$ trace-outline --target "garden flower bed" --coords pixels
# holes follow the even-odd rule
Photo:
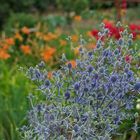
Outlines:
[[[36,87],[41,93],[42,99],[36,101],[34,94],[30,94],[28,98],[31,104],[31,109],[28,113],[27,117],[28,121],[28,125],[22,127],[22,135],[23,139],[38,139],[42,140],[49,139],[77,140],[78,139],[82,140],[86,139],[97,140],[111,140],[113,135],[117,135],[119,127],[126,118],[134,121],[132,126],[130,129],[137,131],[137,121],[138,113],[132,113],[131,111],[134,107],[135,101],[138,97],[140,90],[140,80],[137,74],[138,66],[134,70],[134,66],[137,61],[137,57],[134,52],[129,49],[133,41],[133,34],[128,34],[127,30],[121,31],[119,32],[120,38],[113,41],[110,36],[110,31],[105,24],[101,25],[102,30],[98,33],[98,37],[96,45],[96,48],[89,51],[84,47],[85,43],[83,38],[80,40],[79,57],[74,65],[68,61],[64,54],[62,57],[62,61],[64,64],[61,69],[52,73],[51,80],[48,76],[48,72],[46,71],[44,62],[39,63],[36,67],[30,67],[26,75],[35,83]],[[105,37],[109,38],[106,42],[104,41]],[[117,28],[121,26],[118,22]]]
[[[73,140],[77,139],[106,140],[140,140],[140,128],[139,130],[140,123],[139,119],[140,101],[139,89],[140,79],[140,53],[139,49],[140,43],[140,24],[138,20],[131,20],[136,14],[131,9],[127,11],[129,16],[123,19],[123,24],[119,23],[115,23],[114,9],[103,10],[102,8],[99,12],[86,10],[81,14],[69,13],[63,14],[58,12],[50,15],[30,14],[12,14],[7,22],[3,27],[4,31],[1,31],[0,44],[0,107],[0,140],[6,140],[35,139],[39,140],[52,139],[64,139]]]

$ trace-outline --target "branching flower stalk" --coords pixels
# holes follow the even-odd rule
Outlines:
[[[135,119],[134,115],[129,111],[134,108],[134,102],[137,96],[140,92],[140,80],[135,73],[132,66],[135,60],[134,53],[130,48],[132,44],[132,40],[133,36],[128,34],[129,33],[125,30],[121,33],[121,37],[119,40],[115,41],[109,38],[108,34],[109,30],[102,25],[102,29],[99,34],[99,38],[96,45],[96,49],[91,51],[87,51],[84,47],[84,45],[79,49],[80,53],[80,57],[76,61],[76,66],[77,67],[73,68],[71,63],[67,63],[67,58],[63,55],[62,59],[65,64],[61,68],[60,70],[53,72],[53,76],[50,80],[47,76],[47,72],[45,68],[45,64],[42,62],[34,68],[32,67],[28,69],[27,76],[37,84],[37,88],[42,94],[43,98],[37,103],[33,105],[27,116],[28,121],[28,125],[22,128],[22,138],[30,140],[91,140],[111,140],[112,135],[117,134],[119,127],[123,120],[128,119]],[[30,100],[35,100],[34,97],[30,97]],[[131,56],[132,58],[128,58]]]

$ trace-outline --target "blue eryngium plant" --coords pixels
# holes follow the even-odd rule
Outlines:
[[[31,103],[32,107],[27,116],[28,120],[28,125],[22,128],[23,132],[23,139],[27,139],[31,140],[35,139],[40,140],[104,140],[110,140],[112,135],[117,134],[117,130],[122,121],[126,119],[134,119],[133,115],[130,111],[133,107],[136,96],[140,91],[140,83],[131,67],[130,61],[128,62],[126,61],[125,56],[128,55],[132,57],[134,52],[129,49],[129,45],[132,40],[132,35],[130,35],[125,31],[121,33],[121,38],[117,41],[113,41],[108,38],[107,41],[103,40],[107,35],[109,31],[102,26],[102,30],[100,33],[100,37],[97,43],[97,48],[89,52],[85,50],[81,44],[80,53],[80,58],[76,60],[77,67],[73,68],[71,63],[68,63],[59,70],[55,72],[53,72],[53,76],[51,80],[47,77],[47,72],[44,67],[44,63],[42,62],[34,68],[33,67],[29,68],[27,74],[29,78],[37,84],[37,89],[41,91],[44,98],[42,100],[35,104],[32,102],[34,101],[33,96],[29,96]],[[63,54],[63,61],[67,61]]]

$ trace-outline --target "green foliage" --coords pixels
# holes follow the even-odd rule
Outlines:
[[[15,28],[23,28],[21,27],[26,26],[32,28],[36,25],[39,20],[37,17],[32,15],[33,14],[18,13],[15,13],[11,14],[11,15],[7,20],[5,25],[4,28],[5,31],[10,32],[13,28],[17,27]]]
[[[31,11],[31,8],[34,3],[34,0],[29,0],[31,1],[25,0],[19,2],[18,0],[8,0],[4,1],[6,0],[1,0],[0,3],[0,27],[2,27],[2,26],[5,22],[6,20],[9,16],[11,12],[24,12],[22,11],[26,12]]]
[[[41,12],[47,11],[52,5],[53,8],[56,4],[56,0],[34,0],[35,2],[35,4],[34,4],[36,8],[37,9]]]
[[[41,22],[45,24],[47,24],[47,25],[49,28],[50,29],[56,28],[58,26],[66,26],[67,25],[67,21],[65,17],[64,16],[54,15],[49,15],[46,17],[42,17]]]
[[[90,9],[95,9],[106,8],[110,8],[114,6],[114,2],[112,1],[107,1],[103,2],[105,1],[99,2],[96,0],[97,1],[92,0],[88,0],[90,1]]]
[[[56,15],[51,15],[39,17],[40,16],[36,15],[35,16],[31,14],[21,13],[12,13],[10,17],[7,20],[5,26],[4,24],[4,29],[7,33],[11,33],[12,30],[12,33],[14,29],[17,28],[21,28],[25,26],[29,28],[34,28],[37,24],[38,23],[42,23],[43,25],[47,25],[49,29],[54,29],[58,26],[65,26],[67,25],[67,21],[65,17],[64,16]]]
[[[18,129],[24,123],[24,117],[27,112],[25,111],[28,109],[29,105],[27,100],[27,96],[31,88],[29,87],[28,86],[28,81],[23,74],[19,71],[18,72],[18,68],[16,65],[12,65],[12,67],[8,65],[4,62],[0,62],[0,85],[0,115],[0,139],[3,140],[15,140],[19,139]]]
[[[76,12],[74,13],[79,14],[85,10],[89,7],[89,1],[87,0],[72,0],[74,1],[70,0],[57,0],[57,4],[60,9],[66,12]]]
[[[2,24],[5,22],[6,18],[9,14],[9,11],[4,9],[9,9],[9,5],[6,3],[0,2],[0,25],[4,25]],[[1,26],[0,27],[1,29]]]

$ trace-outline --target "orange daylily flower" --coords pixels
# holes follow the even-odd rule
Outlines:
[[[74,49],[74,54],[77,55],[79,54],[79,48],[81,47],[77,47],[75,48]]]
[[[75,60],[71,60],[69,61],[65,64],[71,63],[73,69],[74,68],[76,67],[76,61]]]
[[[2,50],[8,50],[10,46],[6,44],[4,44],[2,48],[4,49]]]
[[[0,49],[0,59],[5,60],[9,58],[10,57],[10,53],[9,55],[8,52],[5,50],[1,48]]]
[[[50,32],[46,35],[43,36],[45,37],[43,37],[45,41],[50,41],[56,39],[58,36],[57,35]]]
[[[40,39],[42,38],[42,33],[40,32],[36,32],[36,37]]]
[[[49,32],[48,35],[53,39],[57,39],[58,36],[56,34]]]
[[[15,39],[18,39],[19,41],[23,41],[23,37],[17,32],[15,35]]]
[[[24,26],[21,30],[24,34],[30,34],[30,29],[29,28]]]
[[[67,45],[67,41],[63,40],[60,40],[60,45],[62,46],[66,46]]]
[[[53,75],[52,76],[52,72],[48,72],[48,76],[47,74],[48,79],[51,79]]]
[[[31,54],[31,48],[27,45],[22,45],[21,47],[21,51],[22,50],[24,54]]]
[[[93,35],[92,36],[91,31],[89,31],[86,33],[88,37],[92,37]]]
[[[1,47],[6,44],[4,42],[0,40],[0,47]]]
[[[96,48],[96,44],[92,43],[90,43],[90,45],[89,43],[87,47],[91,49],[95,49]]]
[[[74,18],[74,20],[80,22],[82,19],[82,17],[78,15],[77,14]]]
[[[48,35],[44,35],[43,38],[45,41],[49,41],[53,39],[47,34]]]
[[[46,48],[46,50],[43,50],[45,51],[41,54],[43,59],[46,61],[49,61],[52,57],[56,51],[56,49],[54,48]]]
[[[78,36],[76,35],[72,35],[71,38],[73,42],[77,42],[78,40]]]
[[[9,38],[5,39],[5,42],[9,45],[14,45],[14,43],[15,43],[13,38]]]

